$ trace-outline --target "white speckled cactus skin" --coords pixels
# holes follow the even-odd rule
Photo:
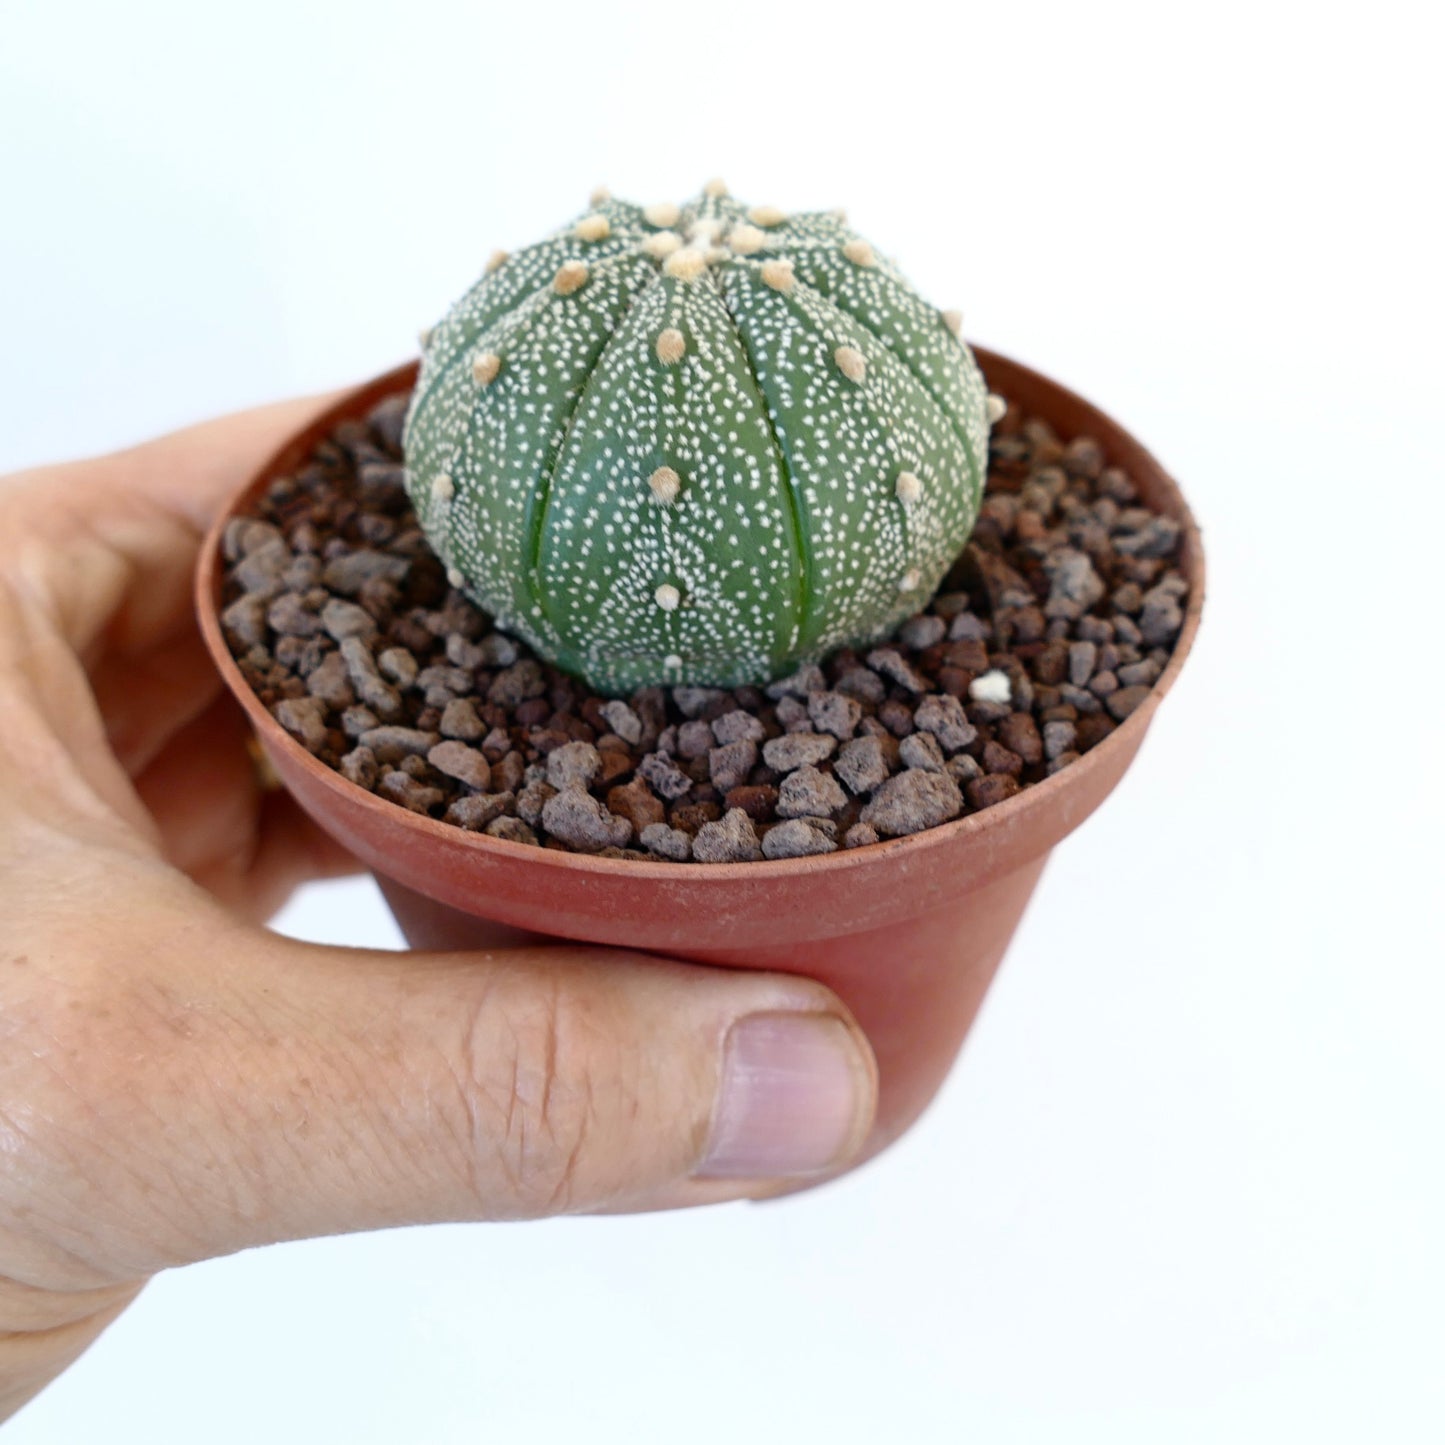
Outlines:
[[[607,694],[653,684],[758,684],[841,646],[873,643],[922,606],[962,548],[976,517],[985,475],[989,413],[983,379],[951,316],[930,306],[834,212],[792,215],[738,204],[715,184],[690,204],[641,207],[601,196],[583,218],[517,255],[494,257],[485,275],[428,337],[405,435],[409,490],[422,525],[457,586],[542,655]]]

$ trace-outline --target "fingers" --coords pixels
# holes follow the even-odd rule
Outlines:
[[[877,1080],[869,1045],[835,997],[811,981],[682,965],[598,949],[554,948],[483,955],[389,954],[313,947],[238,930],[226,940],[204,939],[206,975],[226,981],[219,996],[210,982],[198,991],[180,974],[147,995],[148,1067],[102,1109],[113,1206],[128,1225],[116,1269],[140,1275],[161,1267],[275,1240],[432,1221],[528,1218],[550,1214],[677,1207],[746,1196],[836,1171],[861,1147],[873,1119]]]

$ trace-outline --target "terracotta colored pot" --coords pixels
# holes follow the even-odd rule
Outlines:
[[[1199,625],[1205,585],[1201,538],[1180,491],[1155,460],[1115,422],[1071,392],[1002,356],[976,351],[991,386],[1068,437],[1087,432],[1130,474],[1148,503],[1184,524],[1182,567],[1192,586],[1186,619],[1171,662],[1145,702],[1103,742],[1056,775],[997,806],[924,833],[825,856],[733,865],[624,862],[507,843],[411,813],[355,786],[309,754],[276,723],[243,679],[223,638],[218,616],[222,576],[220,540],[227,517],[249,511],[274,476],[297,467],[341,419],[363,417],[379,400],[413,384],[415,366],[402,367],[357,389],[288,443],[239,494],[217,521],[203,549],[197,584],[200,623],[218,668],[244,707],[279,776],[309,814],[372,869],[408,941],[416,948],[468,948],[545,937],[623,946],[702,963],[800,973],[826,982],[847,1003],[872,1041],[880,1067],[882,1097],[872,1153],[900,1135],[933,1097],[960,1048],[1054,845],[1082,822],[1117,784],[1183,664]]]

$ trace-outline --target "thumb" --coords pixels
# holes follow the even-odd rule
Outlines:
[[[876,1107],[876,1070],[867,1041],[834,994],[808,980],[671,963],[620,951],[565,947],[510,950],[490,954],[388,953],[317,947],[239,928],[229,944],[243,953],[228,969],[213,950],[205,968],[209,991],[220,978],[228,996],[201,1009],[183,987],[151,1011],[175,1011],[163,1073],[145,1087],[171,1094],[171,1106],[153,1099],[130,1120],[165,1120],[167,1141],[132,1140],[130,1158],[165,1160],[171,1200],[192,1200],[168,1258],[134,1265],[176,1263],[277,1240],[405,1224],[676,1207],[775,1192],[780,1181],[802,1181],[841,1169],[863,1145]]]

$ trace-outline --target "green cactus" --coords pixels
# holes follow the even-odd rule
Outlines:
[[[484,276],[428,337],[404,436],[409,490],[421,523],[456,586],[553,663],[613,695],[651,684],[762,683],[843,645],[870,645],[922,607],[960,551],[976,519],[985,473],[991,402],[953,314],[932,308],[834,212],[792,215],[738,204],[715,182],[690,204],[641,207],[600,195],[581,219],[514,256],[495,255]]]

